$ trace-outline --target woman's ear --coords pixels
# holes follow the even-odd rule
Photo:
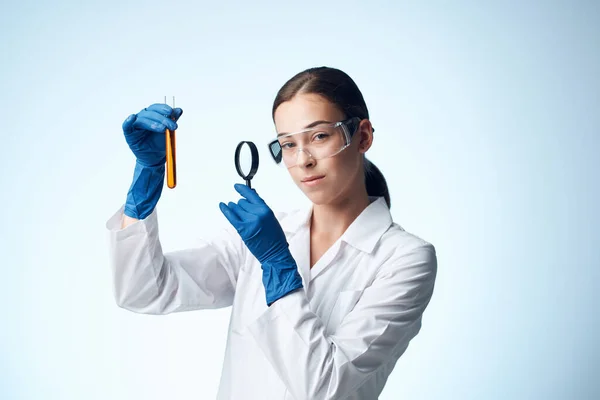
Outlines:
[[[359,143],[358,148],[359,152],[364,153],[371,147],[373,140],[373,130],[371,122],[367,118],[360,121],[356,134],[359,136]]]

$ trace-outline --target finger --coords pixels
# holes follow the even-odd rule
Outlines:
[[[166,127],[162,124],[153,120],[147,118],[143,118],[138,116],[134,122],[132,127],[140,131],[148,131],[158,133],[164,133]]]
[[[124,132],[131,132],[131,131],[133,128],[133,124],[135,121],[137,117],[136,114],[132,114],[126,118],[122,125],[122,128]]]
[[[250,188],[245,185],[241,184],[235,184],[234,187],[237,192],[241,195],[247,199],[252,203],[257,204],[264,204],[264,202],[256,192],[255,190]]]
[[[248,212],[234,202],[229,202],[228,207],[233,210],[238,217],[242,222],[251,219],[255,218],[254,214]]]
[[[220,201],[219,206],[219,207],[223,214],[234,227],[239,224],[241,223],[241,221],[239,217],[235,214],[235,212],[226,205]]]
[[[262,205],[258,205],[251,202],[245,199],[240,199],[242,200],[239,200],[237,204],[238,204],[240,208],[249,213],[255,215],[259,214],[264,208]]]
[[[138,119],[140,117],[149,119],[159,123],[163,125],[167,128],[173,130],[177,129],[177,125],[175,121],[168,117],[166,117],[156,111],[142,110],[138,115]]]
[[[164,133],[167,127],[163,124],[154,120],[143,117],[138,116],[133,124],[133,128],[143,130],[150,131],[158,133]]]
[[[173,112],[173,108],[167,104],[163,103],[155,103],[141,111],[151,111],[156,112],[160,114],[165,117],[169,117],[171,116]]]

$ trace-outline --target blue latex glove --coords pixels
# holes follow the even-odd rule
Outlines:
[[[165,129],[177,130],[176,122],[182,114],[182,108],[172,108],[166,104],[154,104],[136,114],[130,115],[124,122],[122,127],[126,141],[136,158],[133,180],[128,192],[124,210],[125,214],[133,218],[144,219],[153,211],[161,195],[164,182],[166,155],[166,142]]]
[[[219,206],[225,216],[238,232],[248,248],[261,264],[263,272],[263,283],[266,293],[266,300],[268,307],[280,298],[293,291],[303,287],[302,279],[298,271],[296,263],[289,250],[289,246],[284,233],[277,219],[272,211],[253,189],[241,184],[236,184],[234,189],[244,197],[237,203],[229,202],[228,206],[221,202]]]

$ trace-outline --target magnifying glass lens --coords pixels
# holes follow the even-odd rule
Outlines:
[[[241,171],[244,175],[244,177],[249,175],[251,171],[252,167],[252,155],[251,150],[248,144],[246,143],[241,147],[240,152],[240,167]]]
[[[259,161],[258,151],[256,146],[253,142],[243,141],[237,145],[234,158],[236,169],[238,173],[245,181],[247,186],[251,188],[251,180],[257,172]]]

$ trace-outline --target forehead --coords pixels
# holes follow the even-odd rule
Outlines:
[[[275,112],[274,119],[277,133],[286,133],[295,132],[303,129],[308,125],[318,120],[322,120],[332,122],[337,122],[343,119],[343,114],[338,107],[320,95],[314,94],[298,94],[289,101],[280,104]]]

